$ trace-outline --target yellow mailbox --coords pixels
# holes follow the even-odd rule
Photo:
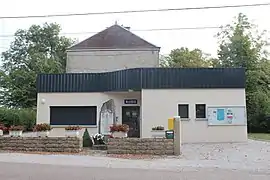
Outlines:
[[[168,121],[168,130],[173,130],[174,128],[174,119],[173,118],[169,118]]]

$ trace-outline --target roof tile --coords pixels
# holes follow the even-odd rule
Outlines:
[[[86,49],[128,49],[147,48],[159,48],[136,35],[132,33],[132,32],[125,28],[116,24],[104,30],[85,40],[69,48],[69,50]]]

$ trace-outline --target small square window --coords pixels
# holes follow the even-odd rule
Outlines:
[[[189,118],[189,105],[187,104],[178,104],[178,115],[182,118]]]
[[[206,105],[204,104],[196,104],[196,118],[206,118]]]

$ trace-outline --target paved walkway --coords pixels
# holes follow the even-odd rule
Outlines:
[[[227,170],[208,168],[190,168],[180,171],[158,170],[132,169],[112,168],[90,167],[67,166],[53,165],[31,164],[9,163],[0,163],[0,175],[1,179],[6,180],[49,180],[61,180],[59,179],[71,180],[137,180],[180,180],[184,179],[191,180],[226,180],[230,179],[243,180],[269,180],[269,174],[263,173],[250,173],[246,171],[237,171]]]

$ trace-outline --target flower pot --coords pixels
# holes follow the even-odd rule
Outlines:
[[[68,137],[79,137],[79,133],[80,135],[79,130],[65,130],[65,136]]]
[[[38,131],[37,134],[38,137],[48,137],[50,132],[48,131]]]
[[[24,131],[9,131],[9,135],[12,137],[21,137],[22,136],[22,132]]]
[[[119,131],[121,132],[116,131],[114,132],[112,132],[112,136],[115,138],[120,138],[127,137],[127,132],[123,132]]]
[[[0,129],[0,136],[3,136],[3,131],[4,130]]]
[[[165,131],[163,130],[152,130],[151,132],[151,136],[154,138],[165,138]]]

